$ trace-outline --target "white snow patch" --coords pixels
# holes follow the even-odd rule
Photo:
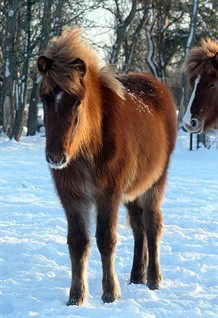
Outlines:
[[[14,15],[14,10],[12,9],[10,9],[8,13],[9,18],[10,17],[13,17]]]
[[[151,291],[144,285],[128,285],[133,255],[133,240],[131,231],[127,225],[125,208],[121,205],[118,223],[118,235],[119,239],[116,255],[116,268],[123,298],[111,304],[103,304],[101,300],[101,262],[95,239],[94,212],[92,219],[90,233],[92,243],[88,269],[89,289],[89,296],[87,304],[81,307],[67,307],[65,304],[68,298],[70,283],[70,262],[66,240],[67,226],[63,210],[55,193],[49,171],[44,156],[45,139],[39,135],[35,137],[22,137],[20,142],[1,140],[0,150],[1,232],[1,246],[0,250],[1,266],[1,317],[7,318],[48,317],[83,318],[187,318],[213,318],[217,317],[217,266],[218,262],[217,249],[218,224],[217,220],[218,204],[217,200],[218,182],[218,151],[201,149],[191,152],[183,147],[190,135],[179,135],[176,150],[171,161],[167,189],[163,206],[164,226],[161,248],[161,258],[163,281],[163,288],[158,291]]]
[[[5,76],[6,78],[10,76],[10,68],[9,70],[10,65],[9,60],[6,60],[5,69]]]

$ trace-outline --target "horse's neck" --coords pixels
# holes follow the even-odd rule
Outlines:
[[[81,135],[83,148],[86,152],[89,158],[93,158],[96,153],[101,146],[102,140],[102,133],[101,135],[102,127],[102,99],[101,84],[96,73],[89,71],[89,74],[87,74],[86,83],[85,81],[86,90],[81,111]]]

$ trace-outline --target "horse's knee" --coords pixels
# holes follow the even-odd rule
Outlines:
[[[160,235],[162,231],[163,223],[162,214],[160,210],[151,210],[149,211],[145,211],[143,217],[144,228],[147,235],[147,236],[150,235],[155,236]]]
[[[116,235],[116,219],[114,215],[110,215],[103,217],[98,215],[97,219],[96,238],[98,248],[101,254],[110,254],[113,249],[115,248],[117,240]]]
[[[109,233],[105,231],[101,230],[97,230],[96,233],[96,239],[98,248],[101,254],[102,254],[106,255],[111,253],[115,248],[117,241],[116,234],[114,233]]]
[[[70,252],[74,254],[75,255],[81,256],[88,253],[89,246],[90,244],[90,240],[88,236],[84,234],[78,233],[75,235],[71,233],[68,233],[67,240],[68,245]]]

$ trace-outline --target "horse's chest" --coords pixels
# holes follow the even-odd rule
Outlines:
[[[75,195],[79,197],[85,197],[92,201],[94,196],[95,191],[95,187],[93,181],[92,173],[92,169],[87,165],[82,162],[75,162],[68,167],[59,171],[53,171],[53,175],[56,187],[59,193],[61,192],[70,193]]]

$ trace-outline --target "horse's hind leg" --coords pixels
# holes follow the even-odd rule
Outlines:
[[[152,188],[147,191],[141,198],[143,205],[143,210],[142,219],[146,234],[147,238],[148,250],[148,254],[149,262],[148,260],[147,282],[147,286],[151,289],[159,289],[161,286],[161,274],[159,260],[159,250],[160,242],[162,231],[162,214],[160,208],[161,203],[163,195],[166,178],[166,172],[164,174],[159,180],[159,181],[154,184]]]
[[[138,284],[142,284],[146,283],[147,273],[147,265],[148,261],[147,256],[147,240],[143,226],[142,221],[142,216],[143,210],[139,205],[136,199],[134,202],[129,202],[126,204],[127,210],[128,208],[129,218],[130,224],[132,228],[134,237],[134,252],[133,263],[130,278],[130,283]]]

